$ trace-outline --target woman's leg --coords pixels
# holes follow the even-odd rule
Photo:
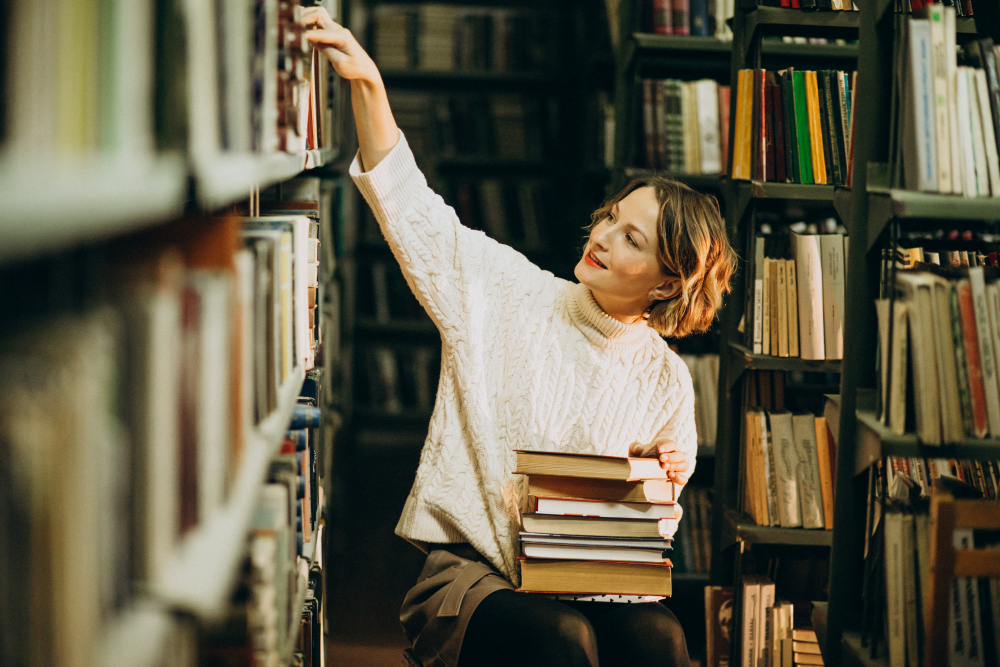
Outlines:
[[[487,596],[474,611],[465,633],[459,659],[459,667],[579,667],[598,667],[597,644],[593,627],[584,615],[568,605],[542,596],[499,590]]]
[[[684,632],[674,613],[660,603],[623,604],[590,602],[586,603],[574,603],[574,608],[580,610],[590,621],[596,634],[601,667],[689,667],[689,659]]]

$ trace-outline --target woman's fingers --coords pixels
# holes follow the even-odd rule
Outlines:
[[[312,30],[305,33],[306,38],[315,45],[326,46],[332,46],[343,51],[348,42],[348,32],[342,28],[333,28],[335,29]]]
[[[656,452],[652,445],[645,445],[638,442],[634,442],[629,446],[628,455],[635,457],[652,457],[656,455]]]
[[[329,29],[338,25],[332,19],[325,8],[319,7],[303,7],[301,17],[301,24],[306,27],[318,26],[322,29]]]

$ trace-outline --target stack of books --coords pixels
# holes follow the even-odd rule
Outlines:
[[[646,166],[652,169],[664,170],[674,174],[690,173],[718,174],[723,172],[723,166],[727,160],[730,88],[710,79],[694,81],[643,79],[641,83],[642,95],[642,124]]]
[[[824,665],[815,631],[810,628],[796,627],[794,605],[790,602],[777,600],[775,583],[769,577],[758,575],[745,575],[741,578],[742,598],[740,664],[744,667],[798,667],[804,665]]]
[[[850,184],[850,156],[851,122],[856,73],[828,70],[806,71],[790,68],[776,72],[759,69],[745,69],[738,72],[734,127],[732,178],[807,184]]]
[[[647,15],[651,18],[652,30],[655,34],[672,35],[714,37],[721,39],[732,39],[732,33],[725,21],[733,17],[735,8],[735,0],[719,0],[710,2],[709,0],[648,0]]]
[[[632,458],[518,450],[516,473],[528,475],[522,515],[521,591],[552,594],[577,599],[609,599],[634,602],[671,596],[671,563],[663,554],[671,548],[672,539],[666,537],[666,521],[675,518],[675,491],[656,458]]]

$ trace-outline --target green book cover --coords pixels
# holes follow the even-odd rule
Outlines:
[[[783,71],[781,77],[784,125],[785,131],[786,171],[787,180],[794,183],[800,182],[797,142],[797,132],[794,111],[793,92],[791,80],[791,71]]]
[[[803,71],[793,71],[792,80],[794,100],[794,114],[796,129],[800,182],[806,184],[814,184],[814,179],[813,175],[806,94],[805,76]]]

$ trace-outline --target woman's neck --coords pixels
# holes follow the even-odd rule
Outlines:
[[[614,319],[625,324],[634,324],[642,320],[647,304],[639,304],[634,301],[625,301],[603,294],[591,290],[594,300],[598,304],[605,314]]]

